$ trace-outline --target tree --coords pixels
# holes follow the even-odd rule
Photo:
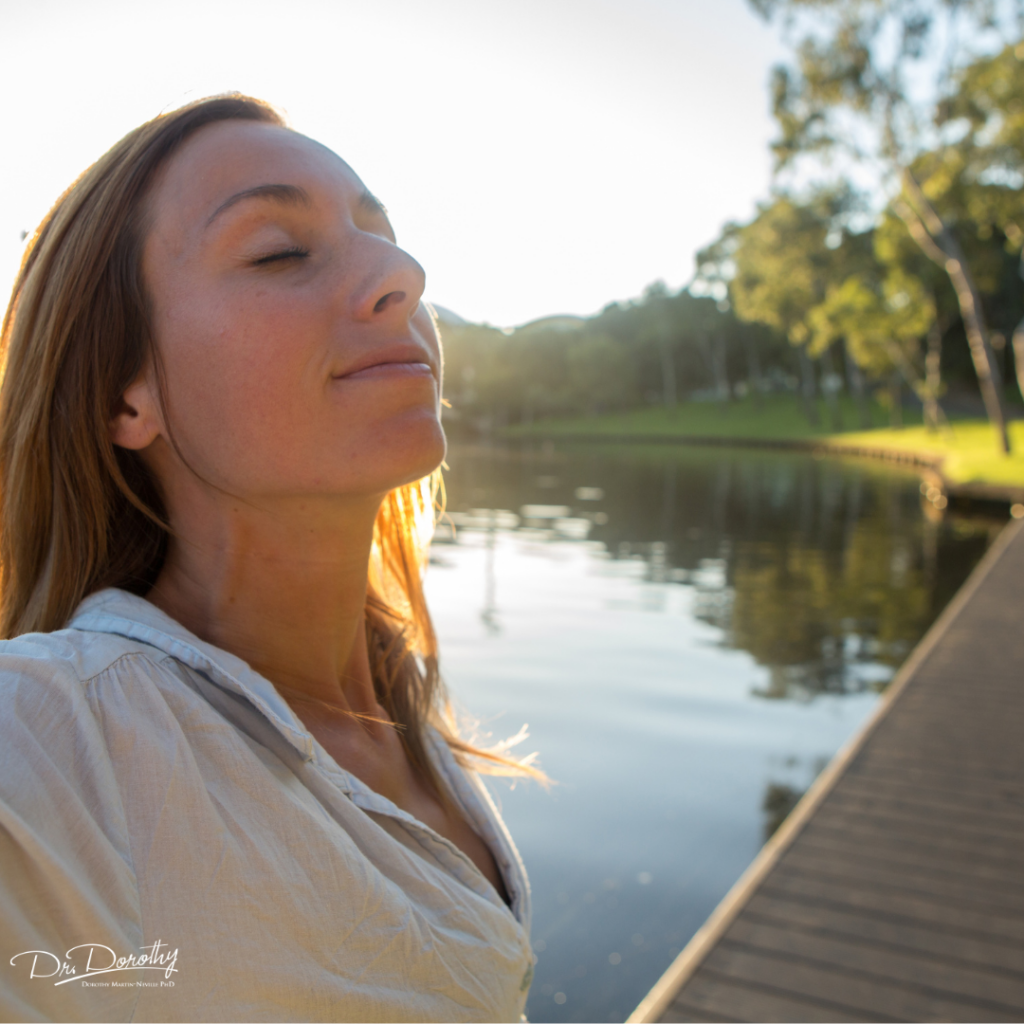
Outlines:
[[[835,277],[834,241],[838,218],[850,199],[846,192],[822,192],[803,204],[783,195],[760,208],[757,217],[746,226],[728,225],[719,241],[697,255],[697,263],[706,275],[723,275],[722,264],[730,261],[729,299],[739,318],[764,324],[781,334],[798,352],[802,382],[801,393],[807,417],[815,426],[818,422],[814,371],[808,346],[813,332],[807,316],[824,299],[830,281]]]
[[[635,368],[625,347],[608,336],[594,331],[580,333],[568,341],[566,359],[570,389],[569,400],[574,407],[595,415],[621,404],[624,395],[634,394]]]
[[[987,234],[1001,236],[1004,250],[1015,256],[1022,254],[1017,267],[1024,272],[1024,200],[1020,191],[1024,183],[1024,42],[1003,48],[997,55],[972,62],[960,75],[956,89],[940,112],[940,121],[945,126],[967,125],[960,142],[963,167],[959,176],[968,212]],[[1022,317],[1013,332],[1013,346],[1019,390],[1024,398],[1024,321]],[[1002,319],[1021,318],[1020,287],[1017,282],[1012,292],[1017,301],[1009,303],[1016,308]]]
[[[944,220],[929,193],[928,166],[920,158],[934,149],[948,81],[969,57],[962,38],[995,40],[1005,30],[1019,31],[1020,1],[999,5],[989,0],[749,0],[766,19],[781,18],[794,42],[795,63],[774,69],[772,105],[782,133],[774,147],[779,171],[810,154],[870,163],[893,207],[922,251],[946,272],[955,292],[986,409],[1005,453],[1009,451],[1000,377],[976,281],[955,225]],[[1018,21],[999,15],[1007,5],[1016,9]],[[932,84],[921,99],[921,84],[930,73]],[[934,54],[943,45],[946,59],[937,61]]]
[[[938,403],[938,388],[933,390],[915,365],[921,338],[928,333],[935,321],[935,303],[915,278],[892,275],[880,282],[862,274],[855,274],[829,289],[824,301],[812,310],[808,318],[813,332],[812,347],[828,347],[839,339],[845,340],[856,363],[876,376],[894,371],[904,378],[922,400],[928,425],[936,429],[942,416]],[[891,397],[891,412],[898,416],[898,396]]]
[[[672,317],[668,308],[669,294],[664,281],[657,281],[648,286],[644,292],[644,304],[651,315],[649,317],[660,358],[662,381],[662,402],[667,409],[674,409],[678,400],[678,382],[673,347],[674,337]]]

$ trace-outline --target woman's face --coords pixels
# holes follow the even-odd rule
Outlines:
[[[428,474],[443,460],[445,442],[439,420],[441,357],[437,333],[423,303],[424,270],[398,246],[385,211],[353,172],[338,156],[302,135],[263,123],[231,121],[207,126],[190,139],[163,169],[150,199],[142,268],[164,380],[166,417],[183,460],[201,479],[235,496],[257,499],[376,495]],[[162,457],[155,468],[165,478],[168,464]]]

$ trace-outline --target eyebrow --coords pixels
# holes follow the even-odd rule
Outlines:
[[[206,223],[207,228],[223,212],[240,202],[251,199],[263,199],[287,205],[313,206],[312,200],[308,193],[299,186],[281,183],[261,185],[234,194],[216,208]],[[359,199],[359,205],[370,213],[382,216],[390,224],[387,211],[383,203],[365,188]]]
[[[380,214],[387,218],[388,214],[387,209],[381,201],[365,188],[359,199],[359,205],[370,212]]]
[[[219,205],[207,221],[207,228],[222,213],[231,207],[243,201],[256,198],[265,199],[287,205],[293,205],[312,206],[312,201],[309,195],[305,190],[298,186],[287,184],[266,184],[247,189],[233,195]]]
[[[375,215],[381,216],[387,224],[393,239],[395,235],[394,229],[391,223],[387,209],[381,201],[368,190],[365,188],[359,199],[359,204],[362,208]]]

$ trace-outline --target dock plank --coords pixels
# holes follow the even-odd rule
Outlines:
[[[826,833],[816,830],[813,835],[808,834],[800,846],[806,852],[812,852],[823,860],[829,859],[837,863],[851,860],[878,868],[889,867],[898,872],[924,872],[936,878],[955,880],[963,876],[964,870],[969,870],[972,884],[1000,895],[1005,892],[1024,894],[1024,882],[1019,867],[1008,858],[1001,859],[994,863],[980,863],[969,850],[965,851],[944,846],[940,849],[941,856],[924,844],[913,844],[903,841],[904,837],[884,835],[873,837],[866,842],[863,836],[856,836],[857,841],[843,841],[836,829]]]
[[[991,779],[979,779],[978,784],[969,788],[961,784],[968,781],[964,776],[946,777],[946,783],[930,785],[924,777],[912,777],[910,772],[889,772],[885,775],[873,773],[850,773],[845,783],[848,792],[853,794],[866,792],[888,793],[898,798],[911,795],[928,805],[956,809],[988,810],[997,815],[1015,815],[1024,804],[1024,786],[1015,792],[996,783]],[[949,781],[954,781],[961,785],[951,786]]]
[[[727,942],[778,956],[784,953],[844,971],[854,970],[893,982],[957,999],[968,998],[972,1007],[987,1004],[994,1010],[1012,1015],[1024,1001],[1024,978],[996,974],[968,964],[938,963],[930,955],[897,948],[888,944],[882,948],[854,937],[825,935],[821,931],[809,932],[779,924],[755,920],[748,914],[737,921],[727,934]]]
[[[952,817],[948,805],[913,800],[909,795],[898,797],[887,794],[864,795],[850,792],[845,786],[843,792],[836,794],[832,806],[843,813],[875,815],[898,819],[904,831],[913,831],[917,824],[945,826],[971,835],[988,834],[1019,840],[1024,837],[1024,822],[1009,808],[995,813],[973,807],[958,808]]]
[[[924,924],[912,919],[901,920],[896,914],[881,920],[875,915],[858,909],[832,904],[826,905],[775,896],[762,889],[749,902],[744,919],[787,925],[793,929],[831,936],[855,938],[872,943],[878,948],[912,951],[932,957],[935,962],[969,965],[994,974],[1005,975],[1024,981],[1024,946],[1013,945],[992,936],[980,936],[961,930],[936,928],[934,924]]]
[[[916,872],[894,862],[878,866],[853,857],[843,858],[830,856],[824,860],[833,875],[838,873],[845,879],[869,884],[890,891],[895,890],[909,895],[930,898],[954,905],[978,908],[986,913],[1024,918],[1024,897],[977,884],[966,872],[947,872],[946,877],[937,877],[928,872]],[[797,872],[816,872],[824,861],[819,853],[804,843],[784,860],[786,869]]]
[[[773,987],[775,991],[797,997],[808,997],[824,1003],[832,1001],[865,1017],[878,1016],[911,1021],[980,1019],[979,1012],[988,1020],[1019,1023],[1019,1013],[977,1006],[976,1001],[924,989],[916,989],[880,976],[805,959],[790,954],[780,956],[722,941],[708,957],[706,967],[730,978],[741,978]]]
[[[1024,1020],[1024,702],[1024,631],[1020,625],[1024,579],[1024,523],[1011,523],[909,659],[875,717],[825,771],[719,907],[631,1017],[631,1021],[733,1020]]]
[[[901,850],[909,857],[916,853],[932,858],[939,856],[950,862],[964,860],[983,875],[990,872],[993,877],[1004,875],[1019,877],[1020,870],[1019,846],[1009,852],[987,849],[979,850],[976,843],[947,836],[941,838],[920,836],[915,833],[899,834],[888,828],[861,821],[856,832],[852,833],[839,824],[814,820],[806,829],[807,840],[822,843],[837,843],[857,850],[884,849]]]
[[[779,1022],[797,1019],[846,1022],[888,1021],[894,1018],[867,1014],[857,1009],[846,1007],[832,1000],[820,1001],[775,990],[772,985],[759,985],[744,979],[737,979],[709,970],[688,989],[685,1000],[677,1000],[661,1020],[675,1022],[677,1009],[683,1019],[707,1020],[716,1018],[723,1021]]]
[[[994,825],[984,830],[961,827],[954,821],[943,822],[939,817],[930,821],[920,820],[910,823],[897,813],[886,813],[884,809],[852,811],[839,802],[821,811],[821,821],[846,828],[861,823],[878,827],[891,832],[906,832],[920,836],[939,838],[947,836],[973,842],[980,847],[990,844],[1019,849],[1024,839],[1024,835],[1016,835]]]
[[[834,876],[812,877],[776,872],[764,887],[764,891],[784,896],[801,897],[868,912],[885,921],[889,915],[897,915],[903,920],[916,920],[927,926],[944,926],[977,936],[991,936],[995,939],[1024,947],[1024,922],[1013,916],[1000,918],[978,909],[945,904],[942,900],[925,899],[905,893],[881,890],[870,885],[850,885],[841,877]]]

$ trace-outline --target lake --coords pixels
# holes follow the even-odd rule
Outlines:
[[[450,523],[441,525],[432,551],[426,586],[440,641],[442,671],[457,707],[478,720],[477,738],[503,739],[528,724],[530,736],[516,751],[536,751],[553,784],[489,782],[527,866],[533,888],[536,973],[527,1010],[532,1021],[623,1021],[711,912],[814,777],[870,714],[891,676],[979,560],[1003,522],[941,514],[923,499],[916,474],[870,461],[719,447],[556,445],[453,446],[446,478]]]

